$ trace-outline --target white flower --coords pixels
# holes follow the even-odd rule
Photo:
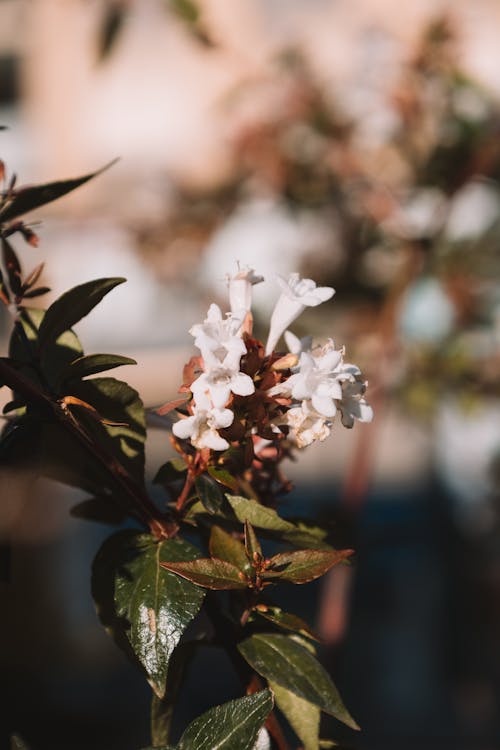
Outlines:
[[[311,350],[312,346],[313,337],[310,335],[304,337],[300,339],[294,334],[292,332],[287,330],[284,334],[285,341],[290,352],[299,356],[304,352],[307,352]]]
[[[229,427],[232,423],[234,419],[234,415],[232,411],[228,409],[206,409],[196,406],[192,416],[182,419],[174,424],[172,428],[174,434],[181,439],[190,439],[193,446],[199,449],[207,448],[218,451],[226,450],[229,446],[228,441],[221,437],[217,431],[218,429]]]
[[[330,422],[322,415],[317,413],[311,406],[310,401],[304,400],[300,406],[291,409],[286,413],[287,422],[291,429],[290,438],[296,443],[299,448],[307,447],[316,440],[323,441],[330,435]]]
[[[342,423],[345,427],[352,428],[355,420],[367,423],[371,422],[373,418],[373,410],[363,397],[366,390],[366,383],[357,378],[353,380],[345,380],[342,384],[342,397],[339,404],[339,408],[341,412],[341,419]]]
[[[207,409],[212,405],[218,409],[222,409],[229,399],[231,392],[237,395],[246,396],[253,394],[255,391],[255,386],[251,377],[235,369],[220,366],[211,369],[201,375],[192,383],[190,388],[193,393],[197,405]]]
[[[334,417],[337,410],[335,399],[342,399],[342,387],[339,378],[351,377],[349,373],[343,373],[341,368],[342,362],[343,350],[335,350],[333,341],[330,339],[326,345],[316,352],[303,352],[300,357],[298,371],[287,379],[270,390],[270,396],[279,393],[288,393],[296,401],[310,400],[314,410],[324,417]]]
[[[252,286],[263,281],[264,277],[256,275],[253,269],[247,266],[240,268],[238,264],[238,271],[234,276],[226,275],[226,279],[229,289],[229,296],[231,312],[234,314],[245,315],[251,308]]]
[[[283,277],[278,275],[277,279],[282,291],[271,317],[270,330],[266,348],[266,355],[271,354],[283,333],[289,326],[302,312],[306,306],[316,306],[330,299],[336,291],[330,287],[317,287],[315,282],[310,279],[301,279],[298,273],[291,273],[287,282]]]
[[[237,335],[243,321],[243,317],[230,314],[224,318],[220,309],[216,304],[212,304],[209,309],[204,323],[194,325],[190,330],[190,334],[195,337],[195,344],[201,351],[206,370],[215,367],[223,367],[238,370],[241,356],[246,353],[246,347],[241,337]]]

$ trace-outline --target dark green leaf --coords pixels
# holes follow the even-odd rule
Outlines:
[[[208,472],[216,481],[234,491],[238,491],[238,483],[236,479],[225,469],[214,466],[208,466]]]
[[[113,165],[116,160],[97,171],[78,178],[62,181],[58,181],[42,185],[21,187],[14,192],[12,197],[0,212],[0,223],[4,223],[20,216],[25,213],[57,199],[72,191],[89,180],[99,175]]]
[[[162,567],[179,575],[200,586],[207,588],[216,590],[237,589],[245,589],[248,585],[247,580],[236,566],[223,560],[208,558],[202,558],[188,562],[166,561],[161,563]]]
[[[93,354],[79,357],[71,362],[61,377],[62,380],[79,379],[121,366],[126,365],[134,365],[138,363],[135,360],[124,356],[108,354]]]
[[[138,393],[125,382],[109,377],[98,377],[75,383],[72,388],[72,395],[91,405],[103,419],[116,424],[101,424],[85,414],[84,408],[79,410],[78,417],[84,424],[86,429],[114,456],[140,484],[144,480],[144,448],[146,433],[144,408]]]
[[[314,704],[307,701],[273,681],[269,681],[269,686],[273,692],[277,706],[283,713],[293,729],[303,744],[303,750],[319,750],[320,709]]]
[[[273,681],[302,698],[316,705],[353,729],[360,729],[347,711],[337,690],[327,673],[311,653],[290,637],[278,634],[256,634],[239,644],[238,648],[249,664],[260,674],[267,679]]]
[[[194,720],[184,732],[177,746],[177,750],[253,750],[259,731],[267,718],[273,707],[272,693],[268,689],[249,695],[213,708]]]
[[[320,638],[314,632],[304,620],[293,614],[284,612],[278,607],[269,606],[265,608],[261,605],[256,607],[254,611],[262,617],[276,625],[286,630],[301,634],[307,637],[319,642]]]
[[[125,278],[103,278],[90,281],[72,288],[52,303],[46,312],[39,329],[39,347],[44,347],[51,341],[55,341],[61,333],[71,328],[84,317],[115,287],[125,282]]]
[[[344,561],[353,554],[353,550],[331,551],[310,549],[312,550],[300,550],[281,553],[274,556],[269,560],[269,568],[262,573],[264,578],[275,578],[297,584],[304,584],[321,576],[325,573],[334,565]]]
[[[1,239],[3,261],[8,277],[11,290],[16,295],[20,294],[22,288],[21,277],[21,267],[17,255],[9,242],[3,237]]]
[[[240,570],[246,573],[251,572],[252,568],[247,557],[243,543],[237,539],[231,534],[222,529],[220,526],[213,525],[210,534],[209,548],[211,556],[230,563]]]
[[[153,480],[153,483],[165,486],[174,481],[184,481],[185,479],[184,475],[187,470],[187,464],[180,458],[174,457],[161,466],[158,471]]]
[[[167,571],[160,569],[160,563],[166,558],[170,560],[191,560],[199,554],[195,547],[178,538],[156,542],[148,535],[125,530],[113,536],[104,543],[94,562],[92,581],[93,594],[99,615],[105,627],[110,630],[120,646],[130,655],[131,651],[142,666],[153,689],[160,699],[164,696],[169,661],[185,629],[199,611],[204,597],[202,589]]]
[[[255,527],[272,531],[284,532],[289,531],[295,531],[295,525],[283,519],[272,509],[262,505],[253,500],[238,496],[234,496],[227,494],[226,497],[239,521],[243,523],[247,520]]]
[[[221,507],[224,501],[224,494],[218,483],[210,477],[204,474],[196,477],[195,484],[196,492],[205,509],[211,514],[215,514]]]

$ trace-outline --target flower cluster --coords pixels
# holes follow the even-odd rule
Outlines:
[[[217,305],[211,304],[205,322],[193,326],[190,331],[201,354],[199,361],[202,371],[189,385],[192,397],[188,407],[190,414],[173,425],[175,437],[189,439],[194,448],[224,451],[230,447],[230,435],[219,433],[235,424],[235,413],[242,397],[252,404],[238,413],[238,426],[244,435],[269,438],[269,432],[278,439],[286,437],[300,448],[329,436],[334,417],[339,411],[343,426],[352,427],[355,421],[370,422],[374,413],[364,398],[366,386],[358,366],[344,362],[344,349],[336,349],[332,338],[322,346],[313,346],[312,336],[300,340],[286,329],[307,306],[315,306],[331,298],[335,291],[329,287],[317,287],[314,281],[291,274],[288,281],[278,276],[281,293],[271,317],[270,330],[266,346],[252,338],[251,297],[252,285],[263,281],[251,268],[244,268],[232,277],[227,277],[231,311],[224,316]],[[275,348],[283,334],[290,354],[276,353]],[[269,414],[264,435],[262,429],[262,406]],[[257,358],[257,366],[249,367],[252,352]]]

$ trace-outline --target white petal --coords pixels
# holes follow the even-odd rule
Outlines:
[[[236,394],[242,396],[247,396],[253,394],[255,391],[255,386],[251,377],[243,373],[239,372],[234,375],[231,380],[231,391]]]
[[[229,427],[232,423],[234,419],[234,413],[229,409],[214,409],[211,413],[213,420],[213,426],[217,428],[225,428]]]
[[[270,328],[268,339],[266,346],[266,355],[272,354],[282,334],[301,313],[305,309],[302,303],[284,293],[280,295],[271,317]]]
[[[213,450],[220,451],[226,450],[229,446],[228,441],[223,438],[214,430],[208,430],[203,434],[203,438],[200,442],[205,447],[209,448]]]
[[[227,402],[230,396],[231,388],[229,382],[225,383],[210,383],[210,395],[212,399],[214,407],[218,409],[222,409]]]
[[[327,396],[319,396],[314,394],[311,399],[314,409],[320,414],[325,417],[331,417],[335,416],[337,410],[334,402],[332,398]]]
[[[190,438],[194,430],[196,416],[191,416],[180,420],[173,424],[172,428],[172,432],[178,437],[182,439]]]

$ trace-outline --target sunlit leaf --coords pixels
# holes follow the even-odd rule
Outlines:
[[[216,481],[234,491],[238,491],[238,483],[236,479],[225,469],[214,466],[208,466],[208,472]]]
[[[344,561],[353,554],[353,550],[332,551],[320,550],[298,550],[281,553],[274,556],[269,560],[269,568],[262,573],[264,578],[276,578],[296,584],[304,584],[321,576],[325,573],[334,565]]]
[[[273,692],[277,706],[283,713],[293,729],[303,744],[303,750],[319,750],[320,708],[314,704],[307,701],[273,681],[269,681],[269,686]]]
[[[235,589],[245,589],[248,585],[247,580],[236,566],[223,560],[208,558],[202,558],[188,562],[165,561],[161,563],[162,567],[185,578],[194,583],[206,588],[218,590]]]
[[[48,342],[56,340],[60,334],[71,328],[84,317],[89,314],[96,305],[115,287],[125,282],[125,278],[102,278],[87,282],[72,288],[52,303],[46,312],[38,332],[40,348],[46,346]]]
[[[268,689],[229,702],[211,709],[193,721],[182,735],[176,750],[253,750],[259,731],[273,707],[272,693]]]
[[[180,561],[194,559],[199,553],[193,546],[178,538],[155,542],[151,536],[133,531],[123,531],[113,536],[103,544],[94,562],[92,581],[93,594],[99,615],[105,627],[110,630],[120,646],[128,653],[132,652],[142,666],[153,689],[160,698],[164,695],[169,661],[184,631],[200,609],[204,596],[203,589],[159,567],[164,558]]]
[[[262,553],[262,549],[251,523],[247,519],[244,524],[245,532],[245,548],[248,559],[252,562],[260,561],[263,557]]]
[[[282,532],[291,531],[295,531],[295,526],[278,515],[276,511],[260,504],[254,500],[227,494],[226,497],[232,508],[238,520],[243,523],[247,520],[255,527],[268,530]]]
[[[316,641],[320,641],[319,637],[309,626],[304,620],[293,614],[284,612],[278,607],[259,605],[253,610],[263,618],[286,630],[303,635]]]
[[[238,648],[249,664],[261,675],[267,679],[273,681],[302,698],[316,705],[353,729],[359,728],[345,707],[338,691],[328,674],[311,653],[292,638],[284,635],[258,633],[239,644]]]
[[[240,570],[246,572],[251,572],[251,567],[243,543],[232,535],[217,525],[213,525],[211,531],[209,545],[210,554],[214,557],[230,563]]]

